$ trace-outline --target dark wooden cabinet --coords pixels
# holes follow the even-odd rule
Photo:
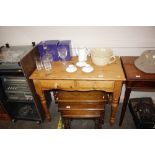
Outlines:
[[[39,123],[43,121],[45,115],[41,105],[40,100],[37,94],[36,93],[33,82],[29,78],[30,74],[36,69],[35,60],[35,56],[38,55],[38,51],[37,47],[23,48],[22,50],[22,46],[16,46],[17,52],[26,50],[25,51],[25,53],[21,54],[19,60],[18,59],[13,63],[17,66],[12,66],[14,64],[8,62],[9,66],[8,65],[4,63],[7,67],[4,68],[4,67],[0,69],[0,100],[2,104],[1,107],[0,113],[1,117],[3,115],[4,117],[4,112],[6,116],[9,112],[9,114],[12,120],[24,119],[25,120],[31,120],[35,121]],[[47,98],[48,104],[49,106],[50,101],[49,96],[50,96],[49,92],[45,92],[45,97]],[[11,81],[10,83],[8,82],[8,83],[5,81]],[[11,49],[13,52],[16,52]],[[11,45],[10,48],[12,48]],[[15,54],[17,53],[12,53]]]

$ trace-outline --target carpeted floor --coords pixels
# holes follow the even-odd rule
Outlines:
[[[14,122],[9,122],[0,120],[0,128],[3,129],[54,129],[61,128],[60,114],[57,111],[57,104],[52,103],[50,107],[50,111],[52,115],[52,120],[53,121],[49,122],[46,120],[42,123],[38,125],[36,122],[32,121],[27,121],[19,120],[13,123]],[[120,102],[118,109],[116,122],[114,126],[110,126],[109,121],[111,110],[111,105],[106,105],[105,112],[105,119],[104,123],[102,127],[104,129],[134,129],[135,127],[131,114],[128,108],[127,109],[122,126],[119,126],[119,119],[122,106],[122,105]],[[94,122],[93,120],[83,119],[73,120],[71,124],[71,128],[74,129],[94,129]]]

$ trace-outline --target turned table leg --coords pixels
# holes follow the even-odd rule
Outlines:
[[[46,100],[44,93],[45,92],[41,89],[40,82],[37,80],[32,81],[34,82],[35,87],[36,91],[40,98],[41,102],[41,104],[45,113],[46,117],[48,121],[51,121],[51,115],[48,109],[47,103]]]
[[[40,97],[41,103],[45,113],[46,117],[48,121],[51,121],[51,116],[47,106],[47,104],[44,94],[44,92],[41,92],[43,93],[39,95]]]
[[[110,121],[110,125],[114,125],[116,117],[117,107],[118,109],[119,100],[121,92],[122,86],[122,81],[115,81],[114,89],[113,96],[113,101],[111,107],[111,114]]]
[[[67,118],[63,118],[64,129],[70,129],[71,127],[71,119]]]
[[[98,118],[95,118],[95,128],[98,129],[102,129],[102,117]]]

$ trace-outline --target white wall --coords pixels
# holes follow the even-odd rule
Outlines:
[[[0,27],[0,45],[5,43],[7,42],[13,45],[22,44],[30,44],[32,41],[39,42],[42,40],[55,39],[63,40],[64,39],[70,39],[72,42],[72,46],[75,47],[80,47],[85,46],[89,48],[94,47],[110,47],[114,49],[114,53],[115,53],[119,55],[139,55],[144,49],[152,48],[150,49],[155,48],[155,27],[100,27],[93,27],[89,26],[85,27],[43,27],[39,26],[29,27],[20,27],[14,26],[16,27]]]
[[[14,26],[16,27],[0,27],[0,45],[2,45],[8,42],[11,45],[20,45],[24,44],[25,45],[30,44],[33,40],[37,43],[41,41],[42,40],[57,39],[59,40],[68,39],[72,41],[72,47],[86,47],[90,48],[95,47],[111,47],[113,50],[115,55],[137,55],[139,56],[144,50],[149,49],[155,49],[155,27],[120,27],[106,27],[102,26],[98,27],[89,27],[91,26],[83,27],[40,27],[36,26],[30,27],[20,27]],[[132,93],[131,96],[151,96],[155,99],[155,93],[143,93],[139,92],[139,93],[135,92],[137,93]],[[124,90],[123,88],[122,95],[123,97]]]

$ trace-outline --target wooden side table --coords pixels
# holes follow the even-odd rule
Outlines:
[[[91,73],[85,73],[80,69],[82,68],[78,68],[76,72],[72,73],[70,73],[66,72],[64,65],[60,62],[54,62],[51,71],[42,70],[40,71],[35,70],[29,78],[32,79],[35,87],[36,92],[38,95],[47,118],[50,122],[51,118],[51,114],[49,112],[46,101],[44,93],[44,91],[49,90],[64,90],[72,92],[75,91],[103,91],[111,93],[113,93],[113,100],[111,106],[111,112],[110,123],[112,126],[115,122],[117,109],[121,92],[122,88],[122,84],[125,79],[124,73],[121,64],[120,59],[121,58],[117,57],[115,62],[111,64],[107,65],[103,67],[94,65],[92,62],[90,56],[87,61],[87,63],[91,65],[94,69]],[[66,65],[72,64],[76,64],[77,60],[78,62],[77,57],[73,57]]]
[[[138,57],[132,56],[122,56],[121,59],[122,64],[126,78],[126,82],[125,85],[126,87],[125,94],[124,98],[123,103],[121,114],[119,124],[121,126],[123,121],[126,109],[130,95],[131,91],[134,90],[140,91],[142,90],[144,91],[155,90],[155,74],[148,74],[141,71],[135,67],[134,62]]]

